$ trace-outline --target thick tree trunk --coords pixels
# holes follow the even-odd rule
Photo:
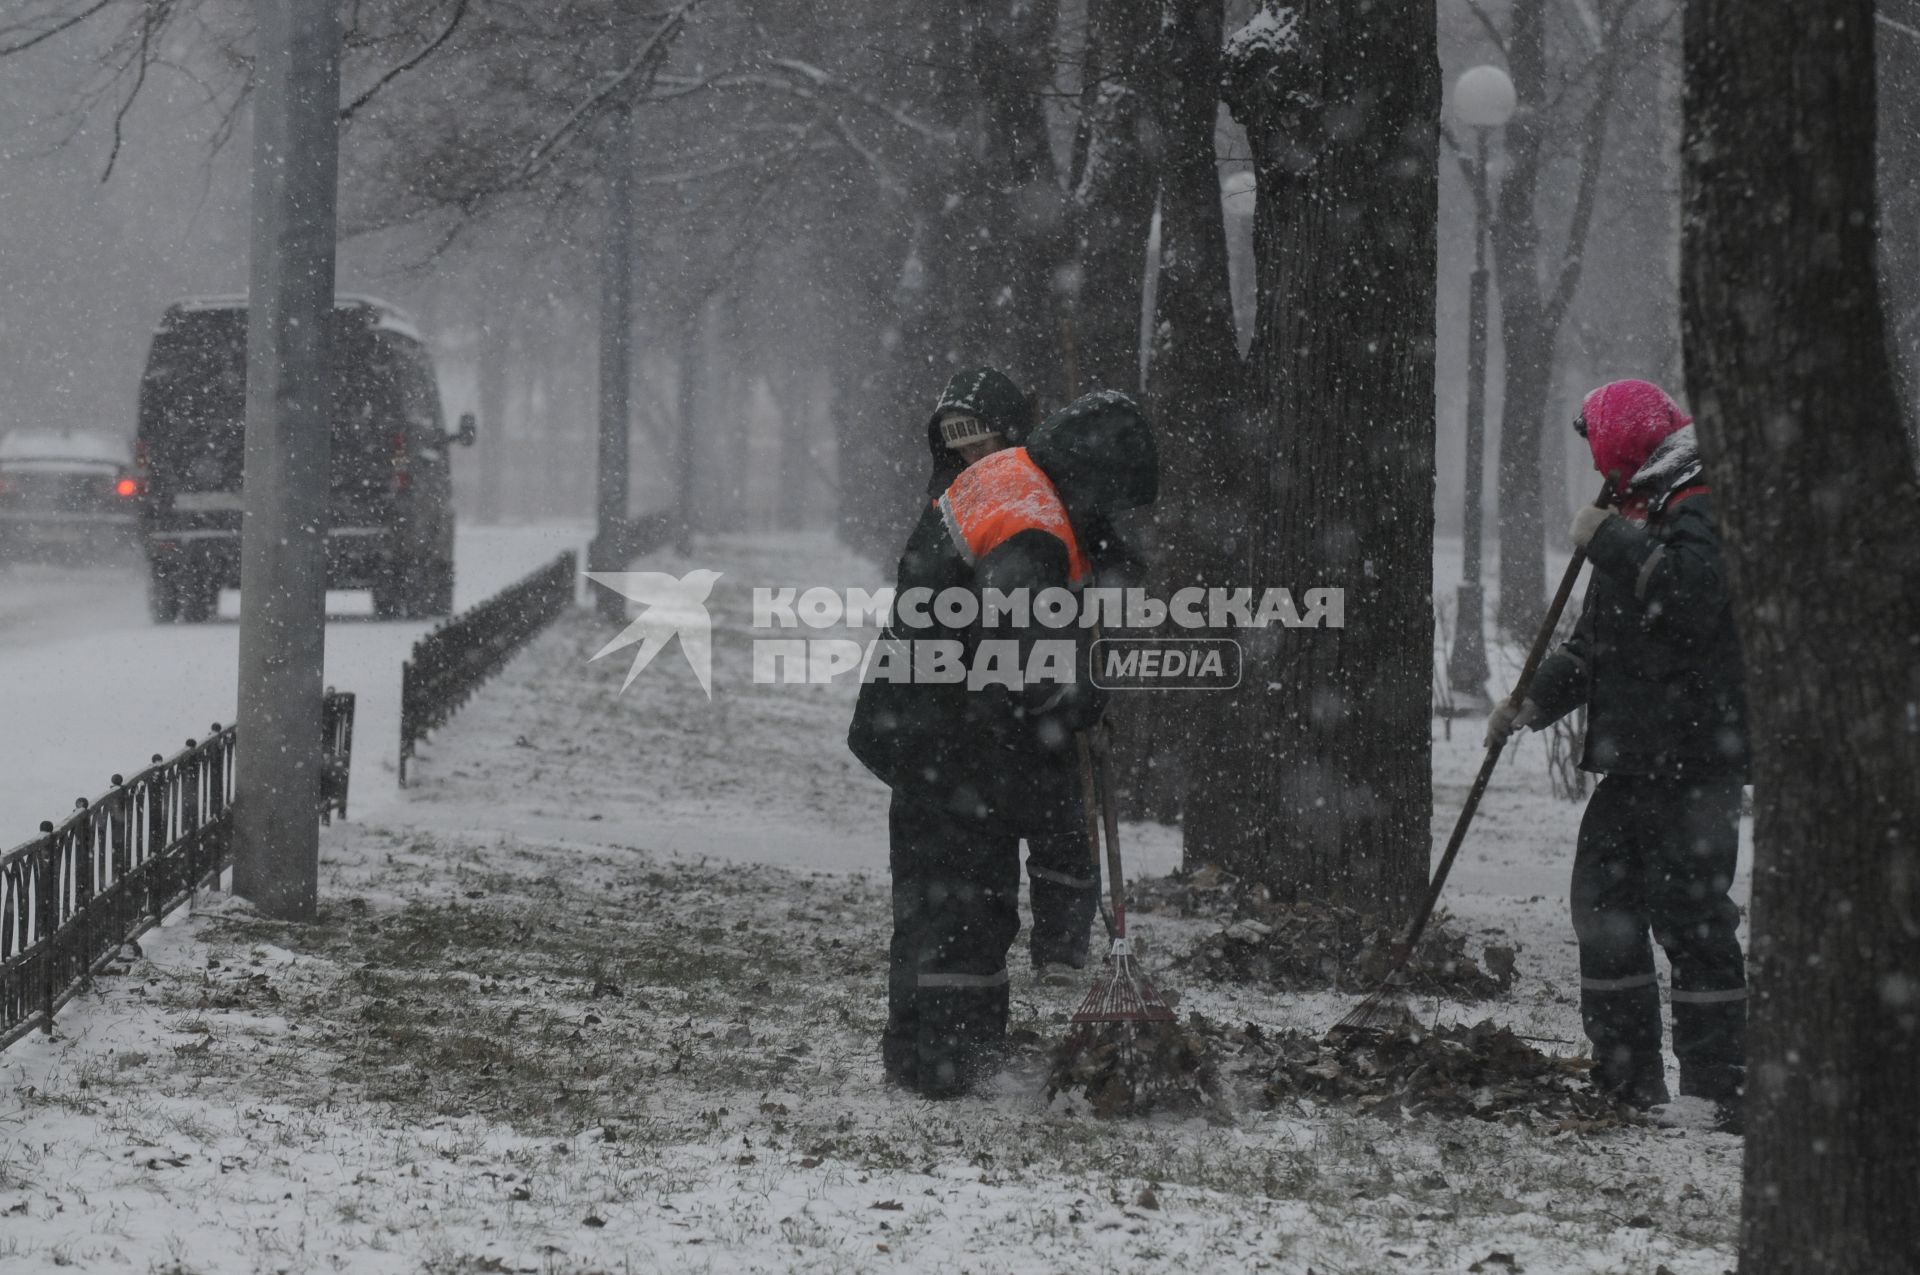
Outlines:
[[[1688,382],[1731,551],[1731,576],[1746,662],[1755,751],[1754,965],[1741,1269],[1749,1274],[1827,1271],[1888,1275],[1920,1270],[1920,1084],[1920,708],[1920,479],[1893,382],[1876,276],[1874,6],[1869,0],[1810,0],[1788,7],[1737,0],[1689,0],[1686,28],[1688,68],[1683,282]]]
[[[1148,50],[1146,83],[1152,115],[1149,145],[1159,172],[1160,251],[1149,377],[1149,402],[1161,445],[1162,485],[1154,521],[1153,580],[1161,597],[1187,586],[1246,585],[1243,499],[1235,484],[1245,467],[1247,443],[1228,407],[1240,374],[1215,147],[1223,20],[1223,0],[1164,0],[1156,37]],[[1218,859],[1256,812],[1238,801],[1249,793],[1222,784],[1230,735],[1223,721],[1234,701],[1223,693],[1171,692],[1137,697],[1159,714],[1168,749],[1156,749],[1165,783],[1186,788],[1178,803],[1188,863]],[[1149,803],[1153,813],[1165,813],[1165,798]]]
[[[1240,699],[1247,713],[1231,765],[1260,812],[1234,839],[1226,865],[1267,884],[1283,898],[1317,897],[1397,920],[1409,913],[1427,878],[1430,843],[1434,427],[1433,320],[1435,302],[1439,85],[1435,10],[1426,0],[1315,0],[1286,7],[1271,1],[1228,48],[1228,103],[1249,132],[1259,180],[1254,232],[1260,295],[1247,398],[1263,446],[1248,466],[1260,492],[1249,512],[1251,575],[1254,588],[1331,585],[1345,588],[1345,628],[1252,630]]]

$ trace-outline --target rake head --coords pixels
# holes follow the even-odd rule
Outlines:
[[[1102,972],[1071,1020],[1073,1024],[1177,1021],[1174,1011],[1135,962],[1125,939],[1116,939]]]
[[[1335,1042],[1352,1036],[1382,1034],[1404,1026],[1413,1018],[1406,1001],[1408,979],[1405,964],[1396,964],[1382,984],[1328,1031],[1328,1039]]]

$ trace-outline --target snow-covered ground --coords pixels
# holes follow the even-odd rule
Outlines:
[[[393,791],[391,719],[357,749],[353,820],[324,834],[322,919],[311,928],[268,924],[218,896],[145,941],[144,952],[63,1013],[53,1039],[29,1038],[0,1058],[0,1268],[181,1271],[1469,1271],[1713,1273],[1730,1268],[1737,1216],[1739,1142],[1698,1128],[1635,1127],[1585,1135],[1474,1121],[1389,1122],[1303,1102],[1269,1109],[1244,1079],[1217,1118],[1102,1123],[1049,1108],[1040,1095],[1041,1046],[1059,1037],[1085,986],[1044,983],[1013,961],[1017,1061],[983,1095],[926,1103],[883,1087],[874,1044],[884,1010],[886,794],[843,749],[852,686],[752,685],[747,640],[752,585],[877,584],[876,570],[819,539],[708,542],[693,563],[662,556],[645,567],[721,569],[711,700],[673,647],[621,695],[629,652],[588,660],[616,631],[583,609],[548,631],[424,750],[416,788]],[[1502,1002],[1417,1006],[1439,1022],[1493,1015],[1557,1053],[1579,1052],[1575,959],[1562,901],[1579,807],[1551,797],[1538,736],[1501,769],[1454,876],[1446,904],[1461,930],[1520,946],[1520,982]],[[1333,994],[1285,996],[1186,978],[1172,960],[1204,927],[1149,914],[1138,921],[1149,963],[1190,1009],[1227,1023],[1322,1031],[1353,1003]],[[1477,724],[1436,731],[1436,845],[1442,842],[1479,760]],[[0,676],[81,677],[63,653],[89,630],[5,641]],[[197,673],[166,650],[170,683],[200,675],[231,704],[231,637],[195,632]],[[1177,841],[1162,829],[1129,828],[1130,867],[1161,873],[1177,863]],[[130,663],[156,631],[126,623],[106,639]],[[390,628],[400,650],[414,626],[338,625],[329,644]],[[370,648],[353,667],[389,674]]]
[[[237,593],[225,594],[222,623],[156,627],[147,616],[143,569],[131,564],[84,569],[20,564],[0,575],[0,702],[6,731],[0,763],[0,848],[29,839],[42,820],[63,818],[76,798],[92,799],[108,787],[111,774],[137,771],[153,753],[171,754],[214,722],[231,723],[237,700]],[[356,692],[357,728],[351,791],[354,814],[392,789],[396,763],[400,666],[414,642],[432,626],[427,622],[373,622],[365,593],[330,594],[325,674],[330,684]],[[562,552],[583,545],[589,531],[579,524],[461,528],[456,539],[456,607],[470,606]]]

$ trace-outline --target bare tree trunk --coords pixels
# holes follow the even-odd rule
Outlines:
[[[697,461],[701,450],[701,432],[697,414],[703,391],[706,307],[702,302],[687,316],[683,330],[677,378],[679,417],[679,437],[675,460],[676,521],[675,548],[682,556],[690,553],[694,534],[712,524],[702,507]]]
[[[1601,9],[1599,47],[1588,67],[1594,85],[1577,134],[1552,134],[1548,103],[1568,87],[1550,83],[1546,25],[1549,5],[1513,4],[1505,51],[1520,107],[1503,132],[1507,167],[1499,190],[1491,236],[1499,288],[1505,368],[1497,481],[1500,547],[1498,625],[1509,633],[1530,638],[1545,612],[1545,571],[1542,442],[1552,390],[1558,338],[1581,278],[1614,97],[1618,93],[1627,48],[1626,23],[1640,0],[1609,0]],[[1573,206],[1563,245],[1549,264],[1536,206],[1547,149],[1567,145],[1577,148],[1579,160]]]
[[[499,265],[483,266],[481,317],[477,390],[480,437],[477,521],[489,525],[500,521],[503,479],[509,462],[505,452],[505,426],[509,368],[517,297],[507,269]]]
[[[1147,246],[1156,197],[1153,168],[1144,145],[1149,117],[1143,82],[1150,41],[1159,26],[1160,0],[1114,0],[1089,7],[1082,75],[1080,124],[1075,136],[1069,196],[1077,261],[1067,287],[1063,321],[1072,324],[1062,349],[1066,364],[1061,381],[1066,396],[1104,388],[1137,395],[1141,386],[1141,310]],[[1117,800],[1126,818],[1162,813],[1151,794],[1156,754],[1173,743],[1163,730],[1162,696],[1136,693],[1118,697],[1106,715],[1115,728],[1111,762]]]
[[[820,389],[819,377],[810,369],[781,362],[770,378],[770,390],[776,405],[779,465],[774,506],[775,527],[781,530],[799,530],[805,526],[815,476],[811,454],[813,425],[817,416],[815,401]]]
[[[1727,533],[1735,610],[1744,648],[1755,757],[1754,967],[1741,1269],[1749,1275],[1817,1271],[1904,1275],[1920,1266],[1920,1081],[1920,728],[1920,481],[1893,379],[1876,273],[1874,6],[1869,0],[1809,0],[1793,6],[1689,0],[1683,293],[1688,381]]]
[[[1536,628],[1545,611],[1545,572],[1540,463],[1541,422],[1550,392],[1554,339],[1544,331],[1539,276],[1542,237],[1536,214],[1537,189],[1549,121],[1543,106],[1548,93],[1545,3],[1514,5],[1504,51],[1520,107],[1503,131],[1505,172],[1495,199],[1496,211],[1490,235],[1499,290],[1504,373],[1496,481],[1499,546],[1498,626],[1512,634]]]
[[[1078,260],[1078,277],[1072,310],[1078,389],[1116,389],[1133,395],[1140,389],[1141,296],[1147,241],[1155,200],[1152,166],[1141,143],[1148,119],[1142,88],[1143,62],[1159,24],[1160,0],[1110,0],[1090,7],[1080,115],[1070,187]]]
[[[1056,296],[1056,277],[1067,261],[1070,244],[1067,210],[1049,137],[1042,96],[1053,88],[1052,59],[1057,31],[1058,0],[970,0],[960,6],[968,60],[981,107],[974,120],[974,149],[978,178],[975,238],[962,247],[988,311],[974,341],[983,358],[963,356],[963,362],[986,361],[999,365],[1023,385],[1038,388],[1057,401],[1065,396],[1057,323],[1064,310]]]
[[[1530,638],[1545,614],[1545,520],[1543,498],[1542,433],[1551,391],[1553,349],[1540,330],[1541,315],[1537,302],[1522,292],[1509,291],[1503,282],[1501,290],[1502,324],[1506,363],[1496,478],[1499,567],[1496,624],[1511,637]]]
[[[719,364],[716,394],[722,416],[719,424],[722,444],[720,462],[716,467],[716,524],[737,533],[758,530],[752,523],[753,435],[751,417],[754,383],[744,363],[745,339],[738,292],[727,292],[717,304],[717,318],[710,331],[707,367]]]
[[[1180,587],[1247,584],[1243,535],[1245,500],[1235,485],[1245,463],[1247,443],[1228,408],[1241,371],[1234,324],[1215,144],[1224,6],[1221,0],[1167,0],[1148,58],[1153,148],[1159,172],[1160,248],[1148,395],[1161,446],[1162,486],[1155,514],[1154,581],[1163,597]],[[1187,693],[1139,696],[1164,712],[1162,730],[1171,738],[1163,765],[1178,771],[1166,780],[1185,789],[1179,804],[1186,859],[1192,864],[1220,858],[1254,814],[1247,791],[1222,783],[1230,735],[1220,717],[1235,706],[1225,693]]]
[[[1269,0],[1251,27],[1228,46],[1227,102],[1248,131],[1258,171],[1255,248],[1260,270],[1257,330],[1251,357],[1246,410],[1261,427],[1261,451],[1247,460],[1258,495],[1248,511],[1252,580],[1256,587],[1344,587],[1347,628],[1250,630],[1247,673],[1237,694],[1247,711],[1231,760],[1234,783],[1250,794],[1259,814],[1224,842],[1226,866],[1272,887],[1281,898],[1316,897],[1394,919],[1409,913],[1426,880],[1430,850],[1434,369],[1439,74],[1435,9],[1425,0],[1315,0],[1286,7]]]

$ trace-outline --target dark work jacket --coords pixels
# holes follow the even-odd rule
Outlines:
[[[1065,714],[1040,712],[1040,696],[996,685],[970,689],[965,682],[864,682],[849,731],[849,746],[861,762],[903,795],[940,807],[956,818],[988,824],[1019,837],[1065,832],[1085,824],[1078,800],[1077,757],[1071,733],[1081,723]],[[1055,537],[1039,531],[1020,532],[971,567],[958,552],[939,509],[931,504],[912,533],[899,564],[896,597],[918,586],[934,592],[956,586],[979,594],[986,588],[1039,590],[1069,584],[1067,548]],[[974,624],[961,629],[942,624],[928,607],[926,627],[910,627],[898,613],[898,604],[879,642],[957,640],[970,667],[979,642],[987,637],[1019,640],[1024,653],[1035,636],[1077,638],[1078,628],[1040,634]]]
[[[1580,767],[1592,772],[1634,775],[1712,774],[1745,776],[1748,763],[1748,739],[1740,650],[1732,616],[1719,535],[1706,488],[1692,488],[1656,504],[1644,526],[1622,516],[1603,522],[1587,548],[1592,570],[1583,610],[1572,637],[1544,660],[1528,693],[1550,722],[1585,703],[1589,716]]]
[[[1096,721],[1101,704],[1085,676],[1084,647],[1092,635],[1076,623],[1072,628],[945,627],[929,609],[926,627],[908,627],[897,605],[879,642],[954,640],[961,644],[968,666],[981,639],[1018,640],[1023,663],[1034,639],[1074,639],[1080,648],[1074,685],[1033,685],[1018,691],[995,685],[972,690],[964,683],[864,681],[849,730],[848,745],[860,761],[898,792],[962,818],[1025,837],[1084,828],[1074,732]],[[1098,564],[1093,529],[1110,513],[1150,503],[1157,489],[1157,460],[1148,423],[1131,402],[1118,394],[1095,394],[1062,408],[1036,430],[1028,450],[1069,512],[1076,546],[1084,544]],[[896,600],[917,586],[937,593],[954,586],[982,595],[986,589],[1040,591],[1075,584],[1073,551],[1061,537],[1039,529],[1019,530],[981,554],[959,542],[937,502],[929,502],[908,540],[896,573]]]

